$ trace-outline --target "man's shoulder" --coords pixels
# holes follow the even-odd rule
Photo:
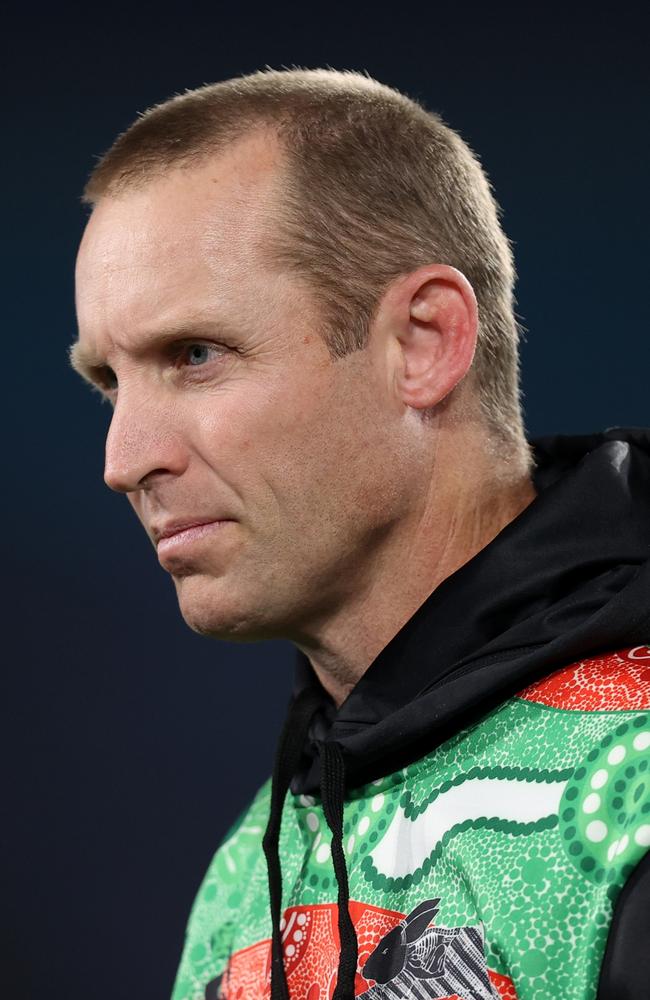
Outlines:
[[[593,712],[604,711],[641,711],[650,707],[650,645],[642,645],[602,653],[581,658],[555,671],[521,691],[517,697],[560,710]]]
[[[227,843],[235,836],[242,826],[247,826],[252,822],[257,830],[258,823],[265,823],[269,815],[271,794],[271,778],[269,777],[260,787],[249,802],[239,814],[228,830],[221,842],[220,847]],[[259,840],[265,830],[262,829]]]
[[[259,871],[262,854],[262,841],[270,809],[271,783],[270,777],[259,789],[249,804],[242,810],[217,847],[196,895],[187,924],[184,948],[173,991],[174,1000],[204,996],[205,983],[216,978],[230,956],[231,943],[235,930],[233,924],[246,888],[252,882],[256,883],[259,896],[265,900],[260,909],[267,912],[265,872]]]
[[[210,877],[216,882],[234,883],[242,879],[249,864],[261,850],[262,841],[270,809],[271,789],[271,780],[269,777],[258,790],[251,801],[238,815],[219,844],[209,867],[204,884]]]

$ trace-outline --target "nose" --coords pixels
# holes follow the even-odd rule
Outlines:
[[[124,494],[146,487],[147,479],[157,474],[181,475],[187,464],[186,451],[182,443],[179,429],[173,425],[172,412],[169,407],[142,402],[122,394],[116,402],[106,440],[105,453],[104,481],[109,488]]]

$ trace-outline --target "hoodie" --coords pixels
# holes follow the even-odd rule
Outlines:
[[[650,445],[649,429],[613,427],[596,434],[547,436],[533,440],[536,498],[483,549],[438,586],[375,659],[338,710],[321,687],[305,655],[296,653],[296,680],[272,775],[221,844],[204,878],[190,916],[172,1000],[353,1000],[457,997],[461,1000],[632,1000],[650,996]]]

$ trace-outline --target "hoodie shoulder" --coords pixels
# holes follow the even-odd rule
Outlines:
[[[235,919],[246,886],[255,881],[260,895],[265,899],[266,873],[259,870],[262,856],[262,840],[270,809],[271,782],[269,778],[228,831],[214,855],[200,886],[190,912],[181,959],[172,994],[172,1000],[204,1000],[204,996],[217,995],[216,989],[206,992],[206,983],[217,983],[232,951],[232,941],[237,929]]]
[[[606,653],[593,657],[584,658],[565,667],[532,684],[519,693],[518,698],[557,709],[568,711],[636,711],[650,708],[650,644]]]

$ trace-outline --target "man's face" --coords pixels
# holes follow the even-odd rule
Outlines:
[[[318,332],[323,325],[313,298],[294,276],[271,269],[258,250],[282,166],[274,142],[257,135],[241,140],[223,155],[198,168],[171,171],[139,191],[100,201],[86,228],[77,259],[76,292],[80,347],[106,366],[93,376],[105,384],[114,409],[106,443],[105,481],[112,488],[125,493],[155,546],[159,532],[180,523],[213,522],[202,529],[179,533],[158,545],[158,561],[173,577],[183,618],[196,631],[228,639],[300,637],[372,582],[371,568],[412,487],[395,427],[399,422],[383,352],[370,348],[334,362]],[[169,330],[177,331],[170,342],[158,339]]]

